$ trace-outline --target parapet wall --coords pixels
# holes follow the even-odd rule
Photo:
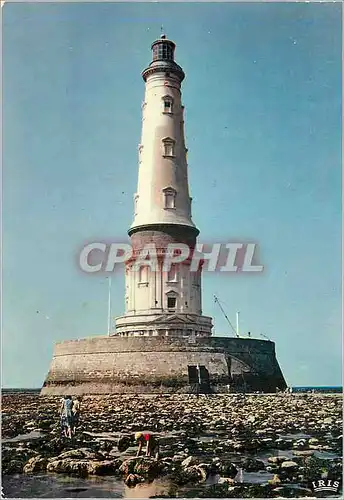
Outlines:
[[[192,343],[183,338],[92,337],[92,338],[61,342],[56,345],[54,355],[48,375],[42,390],[42,394],[87,393],[122,393],[187,392],[190,388],[188,373],[188,365],[202,365],[208,370],[212,390],[216,392],[228,390],[228,385],[234,389],[246,384],[246,390],[274,391],[276,387],[285,388],[285,382],[275,356],[274,343],[270,341],[219,337],[201,338]]]

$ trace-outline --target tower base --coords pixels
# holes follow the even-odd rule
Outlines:
[[[190,339],[155,337],[97,337],[67,341],[56,344],[50,370],[41,391],[42,395],[124,393],[184,393],[193,392],[195,385],[202,392],[212,393],[233,391],[238,392],[276,392],[277,388],[281,390],[287,387],[275,355],[275,344],[270,341],[251,339],[220,337],[196,338]]]
[[[195,314],[158,312],[154,313],[147,311],[147,314],[138,314],[132,315],[128,314],[116,318],[116,335],[125,336],[150,336],[154,337],[158,336],[179,337],[207,337],[211,335],[212,325],[212,318]]]

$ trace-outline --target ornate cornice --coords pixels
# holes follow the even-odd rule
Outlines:
[[[142,78],[143,76],[144,81],[146,81],[148,76],[155,73],[162,72],[164,73],[169,72],[174,73],[179,78],[181,83],[185,79],[185,74],[181,67],[174,63],[173,65],[169,64],[168,65],[150,66],[145,69],[142,73]]]
[[[154,230],[163,232],[171,229],[175,230],[177,228],[193,234],[197,237],[199,233],[199,229],[194,226],[191,226],[183,224],[176,224],[160,223],[156,222],[158,223],[153,223],[131,227],[128,231],[128,235],[130,236],[135,233],[142,231],[154,231]]]

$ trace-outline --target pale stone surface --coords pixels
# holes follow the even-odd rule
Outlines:
[[[141,144],[139,146],[139,172],[137,193],[133,196],[136,201],[134,221],[131,228],[151,224],[178,224],[192,227],[196,227],[191,218],[191,202],[187,179],[187,172],[186,149],[184,135],[184,123],[180,89],[181,85],[177,77],[172,74],[167,77],[165,71],[147,76],[143,109]],[[176,192],[175,209],[164,209],[164,188],[173,188]],[[174,154],[170,157],[164,156],[164,145],[163,140],[169,138],[174,141]],[[169,96],[172,100],[172,113],[164,113],[164,96]]]
[[[189,390],[188,365],[203,365],[209,372],[211,387],[216,391],[227,391],[227,384],[238,386],[244,378],[253,390],[274,391],[277,386],[283,387],[284,381],[275,356],[274,343],[267,341],[215,337],[195,339],[195,343],[190,343],[190,339],[155,337],[132,337],[126,338],[112,336],[108,337],[95,337],[73,341],[66,341],[56,345],[53,360],[42,393],[47,394],[64,394],[67,386],[70,393],[93,393],[154,392],[164,392]]]
[[[191,218],[191,201],[188,182],[186,149],[184,135],[184,108],[181,101],[181,80],[183,76],[172,62],[168,68],[145,75],[145,96],[142,108],[142,136],[139,148],[139,167],[137,192],[134,196],[134,221],[129,231],[136,259],[147,243],[152,244],[160,257],[170,244],[187,244],[190,249],[190,255],[196,243],[197,230]],[[176,264],[171,270],[164,267],[162,258],[153,267],[134,264],[133,260],[126,265],[125,315],[116,319],[116,330],[114,334],[124,336],[210,336],[212,329],[212,318],[202,317],[201,292],[201,268],[195,272],[190,270],[190,261]],[[169,103],[166,110],[165,101]]]

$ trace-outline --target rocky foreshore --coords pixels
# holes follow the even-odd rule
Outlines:
[[[2,474],[67,474],[82,477],[108,475],[116,477],[130,487],[165,477],[171,486],[165,497],[186,496],[234,498],[247,497],[255,498],[315,496],[310,486],[312,481],[323,478],[339,480],[342,474],[342,398],[335,395],[243,395],[203,396],[183,395],[161,396],[84,396],[82,400],[82,416],[76,436],[72,441],[61,437],[59,418],[60,398],[21,394],[2,396]],[[134,442],[123,454],[118,451],[118,441],[129,438],[139,430],[151,430],[160,440],[160,458],[135,457]],[[261,477],[260,481],[250,482],[251,472]]]

